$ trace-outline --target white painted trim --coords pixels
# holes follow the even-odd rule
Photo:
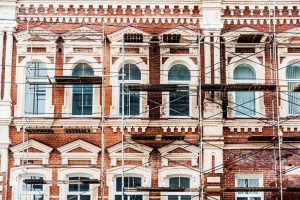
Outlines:
[[[9,183],[12,188],[12,200],[19,200],[19,193],[20,195],[19,186],[19,182],[21,181],[23,172],[23,167],[15,167],[10,169],[10,179]],[[52,169],[48,168],[45,168],[41,166],[30,166],[29,164],[28,169],[26,169],[27,174],[33,174],[42,176],[45,180],[52,180]],[[52,185],[44,185],[44,198],[45,200],[49,200],[50,192],[50,186]]]
[[[263,187],[264,185],[263,174],[245,174],[237,173],[239,174],[235,174],[235,186],[238,187],[238,184],[237,180],[239,179],[243,179],[243,178],[247,179],[248,178],[252,178],[259,179],[259,187]],[[243,197],[247,195],[247,196],[249,195],[249,197],[259,197],[262,199],[260,200],[264,200],[264,192],[258,192],[258,194],[256,195],[250,194],[241,194],[241,196],[236,192],[235,194],[235,198],[236,200],[238,196],[241,197]]]
[[[83,168],[68,168],[58,169],[58,180],[68,180],[68,177],[71,176],[77,176],[82,175],[90,177],[90,179],[95,179],[99,180],[100,178],[100,169],[81,167]],[[63,200],[67,199],[67,195],[68,185],[66,184],[58,184],[59,188],[59,200]],[[91,192],[92,197],[91,200],[98,200],[98,190],[99,184],[90,184],[90,189],[95,188]]]
[[[135,166],[127,165],[128,166],[124,166],[124,172],[125,170],[124,176],[138,176],[142,178],[142,187],[151,187],[151,185],[152,173],[150,168],[143,167],[139,166]],[[108,169],[106,175],[107,173],[106,179],[107,177],[106,183],[109,189],[108,200],[114,200],[115,190],[116,177],[120,177],[122,174],[122,167],[114,167],[116,168]],[[145,195],[143,199],[144,200],[148,200],[149,198],[148,192],[144,192],[143,194]]]

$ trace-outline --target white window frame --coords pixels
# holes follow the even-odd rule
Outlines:
[[[19,185],[21,184],[20,181],[24,181],[22,179],[22,174],[24,174],[23,166],[22,168],[21,166],[19,167],[11,168],[11,170],[10,175],[11,173],[10,180],[10,186],[12,186],[12,200],[19,200],[20,198],[20,196],[23,191],[22,187]],[[27,170],[27,174],[30,175],[36,175],[41,176],[45,179],[43,180],[52,180],[52,169],[48,168],[44,168],[43,166],[31,165],[29,165]],[[50,198],[50,186],[52,185],[46,184],[44,185],[43,186],[44,200],[49,200]]]
[[[141,177],[142,179],[142,186],[145,187],[151,187],[151,179],[152,174],[151,169],[145,167],[126,165],[128,166],[124,166],[124,177],[134,176],[135,177]],[[107,181],[107,185],[109,189],[108,200],[115,200],[116,190],[116,178],[121,176],[122,174],[122,167],[117,167],[107,170],[107,177],[106,175]],[[144,195],[142,200],[149,200],[149,192],[136,192],[133,194],[139,194]],[[130,194],[128,193],[126,192],[126,194]]]
[[[61,115],[64,117],[79,117],[83,118],[88,117],[100,117],[101,115],[100,94],[100,89],[99,84],[96,88],[93,84],[93,98],[92,115],[72,115],[73,92],[73,85],[70,85],[64,89],[64,104],[62,110],[63,114]],[[65,64],[63,72],[64,77],[65,76],[72,76],[73,71],[74,69],[77,65],[82,63],[87,64],[94,70],[94,76],[102,76],[102,68],[103,70],[102,64],[99,64],[97,60],[95,58],[88,56],[76,56],[68,61],[68,64]]]
[[[247,55],[241,55],[241,56],[246,58],[246,59],[239,57],[235,57],[230,60],[230,64],[228,65],[228,69],[226,75],[226,82],[230,84],[250,83],[261,84],[265,83],[265,71],[264,67],[258,64],[258,63],[262,62],[255,56],[247,57]],[[228,111],[228,116],[232,118],[238,117],[239,118],[250,118],[265,117],[265,113],[264,98],[261,96],[265,93],[262,91],[256,91],[255,94],[255,113],[253,116],[241,115],[236,116],[236,112],[234,108],[237,106],[233,103],[230,102],[235,102],[235,92],[229,92],[228,95],[229,102],[228,105],[229,109],[227,109]],[[255,72],[256,78],[255,80],[234,80],[234,72],[237,67],[242,64],[246,64],[249,65],[253,68]]]
[[[238,187],[238,179],[259,179],[259,187],[263,187],[263,175],[261,174],[236,174],[235,177],[235,186]],[[236,192],[235,195],[235,199],[237,200],[238,197],[248,197],[246,198],[255,197],[259,197],[262,199],[260,200],[264,200],[264,192],[258,192],[258,194],[238,194],[238,192]],[[248,200],[250,200],[249,198]]]
[[[42,183],[43,189],[42,191],[30,191],[24,190],[23,186],[24,184],[22,180],[22,177],[20,177],[19,180],[19,191],[21,191],[20,198],[21,200],[25,200],[29,198],[28,197],[31,199],[33,199],[33,195],[43,195],[43,196],[45,200],[44,188],[45,184],[44,186]],[[24,178],[26,179],[30,177],[35,176],[42,177],[44,179],[43,175],[39,174],[26,174],[26,176]],[[21,174],[20,176],[22,176]],[[32,185],[34,185],[33,183]]]
[[[279,70],[279,84],[282,85],[287,85],[289,81],[288,80],[286,77],[286,74],[287,66],[294,63],[298,61],[300,61],[299,56],[287,56],[286,58],[282,60],[281,64],[279,65],[281,70]],[[290,115],[289,112],[288,105],[289,107],[288,97],[286,94],[282,94],[284,95],[281,95],[280,108],[280,113],[282,117],[292,116],[294,115]],[[287,90],[287,88],[282,88],[283,90]],[[295,82],[295,80],[292,81]],[[300,80],[299,81],[300,83]]]
[[[16,69],[16,73],[17,95],[17,103],[15,106],[15,117],[23,117],[25,113],[25,108],[26,105],[24,96],[26,91],[26,66],[27,68],[29,62],[37,62],[44,63],[47,70],[47,73],[49,77],[54,77],[55,73],[55,70],[52,70],[55,68],[55,64],[49,64],[52,62],[46,56],[42,55],[31,55],[26,57],[18,64],[17,65]],[[26,116],[37,117],[50,117],[54,115],[54,107],[52,103],[52,87],[46,87],[45,106],[45,114],[28,115]]]
[[[95,179],[99,180],[100,178],[100,169],[81,167],[80,166],[77,168],[68,168],[58,169],[58,180],[68,180],[70,176],[71,177],[78,176],[83,176],[88,177],[91,179]],[[59,188],[59,200],[63,200],[67,199],[68,191],[68,184],[58,184]],[[91,200],[98,200],[98,190],[99,184],[90,184],[90,188]]]
[[[198,83],[198,78],[197,76],[193,76],[193,72],[197,72],[198,74],[198,68],[196,64],[187,56],[183,56],[179,57],[177,54],[176,57],[171,57],[166,60],[164,64],[161,64],[161,71],[160,80],[161,84],[186,84],[190,85],[188,88],[192,90],[191,85],[195,85]],[[170,97],[169,92],[165,91],[163,92],[162,93],[162,104],[161,108],[162,112],[162,117],[165,118],[184,118],[197,117],[198,113],[197,112],[197,96],[195,92],[189,92],[189,115],[187,116],[170,116],[170,108],[169,99]],[[191,80],[189,81],[169,81],[168,78],[169,71],[173,66],[179,64],[186,66],[189,70],[191,75]]]
[[[136,192],[124,192],[125,195],[142,195],[142,199],[143,197],[143,200],[145,200],[145,196],[143,196],[143,195],[147,195],[147,193],[145,192],[140,192],[134,191]],[[120,175],[119,175],[115,177],[114,183],[114,187],[115,191],[114,200],[115,200],[115,196],[118,195],[122,195],[122,190],[121,192],[117,192],[116,190],[117,182],[117,178],[122,176]],[[140,175],[131,174],[124,176],[124,178],[127,177],[136,177],[141,178],[141,183],[142,183],[141,185],[143,186],[143,177]],[[130,198],[126,199],[124,200],[130,200],[128,199]]]
[[[66,192],[67,194],[66,196],[70,195],[74,195],[77,196],[81,194],[84,195],[89,195],[91,198],[89,199],[92,199],[92,190],[91,189],[93,188],[93,184],[89,184],[89,190],[85,192],[79,191],[75,192],[73,191],[69,191],[69,184],[68,184]],[[89,177],[87,178],[91,179],[89,174],[85,174],[83,173],[81,174],[69,174],[67,177],[69,181],[70,176],[71,177]],[[78,199],[80,200],[80,198]]]
[[[176,177],[185,177],[190,178],[190,188],[198,188],[199,186],[199,178],[200,180],[199,172],[196,171],[200,169],[195,168],[195,170],[181,166],[176,166],[178,167],[168,167],[159,169],[158,174],[158,187],[169,187],[169,178]],[[190,195],[192,196],[191,200],[195,200],[199,197],[198,196],[199,193],[195,192],[161,192],[161,200],[168,200],[168,195]]]
[[[119,113],[120,101],[120,85],[122,82],[119,78],[119,71],[122,67],[123,63],[122,57],[119,57],[111,67],[111,71],[110,84],[112,87],[112,104],[110,110],[111,116],[115,117],[119,117],[122,115]],[[141,80],[127,80],[129,81],[124,80],[125,83],[129,83],[148,84],[149,82],[149,70],[148,66],[140,57],[134,56],[126,56],[124,62],[124,64],[134,64],[138,63],[137,66],[139,69],[141,73]],[[147,118],[149,114],[148,109],[149,109],[147,103],[147,92],[143,91],[140,91],[140,114],[138,115],[134,115],[134,117],[139,118]],[[127,115],[130,116],[132,115]]]

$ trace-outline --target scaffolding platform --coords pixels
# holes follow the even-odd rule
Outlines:
[[[102,78],[98,76],[54,76],[54,78],[49,78],[50,83],[53,85],[66,85],[83,84],[102,84]]]

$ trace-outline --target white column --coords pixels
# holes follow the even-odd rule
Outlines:
[[[204,59],[205,63],[204,68],[205,66],[204,74],[205,72],[205,84],[210,84],[211,82],[211,52],[210,37],[208,36],[209,34],[209,32],[205,32],[204,35],[205,33],[204,44],[204,54],[205,58]]]
[[[13,31],[11,30],[6,32],[6,50],[5,67],[5,81],[4,94],[3,101],[11,102],[11,78],[12,64],[12,60],[13,42]]]
[[[214,35],[215,35],[214,38],[214,70],[215,68],[214,73],[214,77],[215,75],[214,80],[215,84],[220,84],[221,82],[221,71],[220,66],[221,68],[220,60],[221,62],[220,57],[220,37],[216,35],[220,35],[220,33],[219,32],[215,32]]]
[[[2,66],[3,52],[3,44],[4,40],[3,42],[4,36],[4,32],[0,30],[0,76],[1,78],[2,76]],[[0,95],[1,97],[1,84],[2,80],[0,77]]]

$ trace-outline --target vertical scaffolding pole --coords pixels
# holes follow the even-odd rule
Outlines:
[[[124,76],[125,54],[125,48],[124,39],[124,35],[123,33],[122,44],[122,84],[121,88],[122,92],[122,110],[121,108],[122,116],[121,122],[122,140],[122,200],[124,200],[124,141],[125,143],[124,137],[125,133],[124,132],[124,118],[125,120],[124,113],[125,110],[124,105],[124,88],[125,90],[124,83]]]
[[[203,143],[202,132],[203,124],[202,119],[203,121],[202,114],[202,90],[201,86],[202,82],[202,73],[200,61],[200,33],[198,36],[198,42],[197,59],[197,63],[199,72],[198,85],[198,125],[199,143],[199,160],[200,178],[200,190],[199,199],[202,200],[203,200],[204,193],[203,195],[204,188],[203,181]]]
[[[101,128],[101,200],[104,200],[104,178],[105,160],[105,131],[104,133],[105,125],[105,94],[106,96],[105,89],[105,73],[106,75],[105,68],[105,50],[106,46],[105,31],[105,27],[104,22],[103,20],[102,29],[103,29],[102,32],[103,41],[102,48],[102,88],[101,86],[102,91],[101,96],[102,94],[101,111],[101,123],[102,121]]]

